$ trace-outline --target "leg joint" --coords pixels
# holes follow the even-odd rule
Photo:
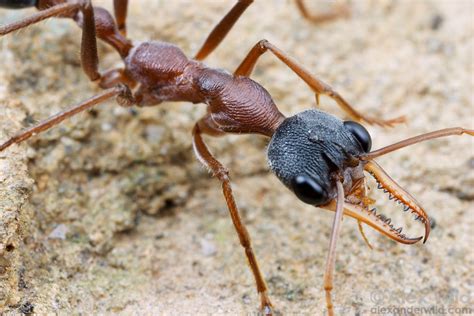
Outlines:
[[[259,41],[258,44],[257,44],[260,49],[260,50],[264,51],[267,50],[270,45],[269,41],[265,39],[263,39]]]
[[[118,92],[117,98],[117,103],[121,106],[125,107],[129,107],[135,104],[136,104],[135,98],[134,97],[130,89],[127,85],[123,84],[117,84],[116,88]]]
[[[247,256],[253,256],[253,249],[251,245],[250,238],[249,240],[248,235],[245,235],[243,239],[242,237],[240,241],[241,243],[241,245],[245,250]]]
[[[214,174],[220,181],[225,182],[230,182],[229,171],[228,169],[222,166],[215,171],[214,170]]]

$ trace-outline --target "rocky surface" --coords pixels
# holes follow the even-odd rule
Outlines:
[[[219,185],[193,157],[190,134],[193,123],[206,111],[204,106],[171,103],[144,109],[123,109],[111,101],[19,146],[15,146],[0,154],[0,305],[6,313],[82,313],[244,314],[257,312],[258,302],[254,282],[230,220]],[[370,127],[376,148],[419,133],[450,126],[474,127],[473,63],[474,5],[469,1],[406,1],[355,1],[351,4],[352,18],[315,26],[303,20],[293,4],[286,1],[258,1],[248,10],[217,51],[205,62],[233,71],[254,43],[264,37],[290,54],[332,86],[359,109],[380,117],[408,116],[408,124],[389,129]],[[345,219],[338,248],[334,296],[337,311],[346,315],[380,314],[383,307],[474,307],[473,242],[474,153],[472,139],[464,135],[421,144],[380,159],[379,163],[423,204],[436,223],[427,245],[401,246],[367,228],[366,233],[375,250],[368,249],[352,219]],[[267,140],[257,136],[232,136],[208,141],[217,157],[231,170],[238,203],[249,230],[275,306],[283,314],[322,314],[325,306],[322,285],[332,214],[302,204],[267,171],[265,152]],[[79,65],[80,33],[72,21],[52,20],[0,39],[0,140],[4,140],[18,130],[100,91],[86,78]],[[129,37],[139,40],[153,39],[174,42],[191,56],[234,1],[144,1],[130,5]],[[289,115],[314,106],[314,98],[306,85],[269,54],[258,63],[254,78],[268,89],[283,112]],[[400,224],[411,225],[411,218],[380,194],[377,204]],[[100,46],[101,69],[121,64],[117,54],[107,47]],[[1,11],[0,21],[3,25],[35,11]],[[322,98],[322,108],[341,117],[342,113],[329,99]],[[325,10],[328,6],[315,4],[312,10]],[[93,1],[110,8],[112,1]],[[421,226],[414,225],[412,231],[421,232]]]

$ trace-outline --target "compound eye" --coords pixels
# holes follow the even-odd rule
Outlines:
[[[361,146],[363,150],[367,153],[371,150],[372,142],[370,135],[366,129],[360,124],[353,121],[345,121],[343,124],[353,135],[357,140]]]
[[[310,178],[304,175],[300,175],[295,177],[292,182],[293,190],[298,198],[302,201],[308,204],[315,205],[320,205],[325,202],[326,202],[327,198],[327,194],[320,185]]]

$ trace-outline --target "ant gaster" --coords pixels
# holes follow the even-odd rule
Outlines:
[[[415,199],[391,179],[373,159],[400,148],[433,138],[466,133],[474,136],[474,131],[461,128],[449,128],[414,137],[372,152],[370,135],[362,125],[353,121],[342,121],[333,116],[318,110],[308,110],[291,117],[285,117],[278,109],[268,92],[260,85],[249,78],[259,57],[269,51],[299,76],[315,93],[317,102],[321,94],[330,97],[354,120],[384,126],[392,126],[404,119],[381,120],[361,114],[328,85],[311,74],[292,58],[265,39],[257,43],[233,73],[207,67],[201,61],[217,47],[253,0],[239,0],[214,29],[194,58],[190,59],[175,45],[159,41],[133,42],[126,38],[126,24],[127,0],[114,0],[115,20],[104,8],[92,7],[90,0],[0,0],[0,7],[19,7],[36,6],[40,11],[33,16],[0,28],[0,36],[51,17],[73,18],[82,28],[81,62],[85,73],[105,91],[47,119],[7,140],[0,147],[2,151],[58,124],[67,118],[115,97],[122,106],[151,106],[167,101],[184,101],[207,104],[209,112],[195,124],[192,134],[194,151],[198,158],[220,180],[232,220],[250,265],[260,297],[262,312],[272,314],[272,304],[246,228],[242,221],[233,195],[228,171],[210,152],[203,139],[202,135],[219,136],[227,133],[258,134],[271,138],[268,150],[268,159],[271,170],[303,202],[335,212],[324,279],[328,312],[332,316],[334,311],[331,295],[337,238],[343,213],[372,227],[392,239],[401,243],[412,244],[422,239],[407,237],[392,225],[390,220],[369,207],[374,202],[366,196],[364,170],[372,175],[383,190],[413,213],[425,226],[424,242],[429,237],[430,223],[425,211]],[[96,37],[111,45],[122,57],[125,67],[99,73]],[[296,1],[303,16],[314,21],[326,19],[309,15],[301,0]]]

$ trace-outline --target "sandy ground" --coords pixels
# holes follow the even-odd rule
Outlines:
[[[165,104],[152,108],[127,110],[110,102],[20,146],[15,146],[0,154],[0,305],[7,314],[29,313],[214,314],[257,314],[258,299],[253,282],[217,182],[202,168],[192,155],[190,133],[194,121],[204,113],[206,107],[189,104]],[[370,126],[375,148],[420,133],[450,126],[474,127],[474,3],[470,1],[358,1],[352,1],[352,18],[316,26],[304,21],[290,1],[256,1],[217,51],[207,59],[208,65],[233,70],[253,44],[264,37],[289,53],[331,85],[359,109],[381,117],[408,116],[409,123],[389,130]],[[473,140],[465,136],[424,143],[379,159],[380,164],[424,205],[436,222],[428,243],[409,246],[397,244],[367,228],[366,232],[375,249],[371,251],[363,241],[353,220],[344,220],[338,250],[334,296],[337,312],[346,315],[392,314],[382,308],[411,308],[407,314],[421,314],[412,308],[457,308],[449,313],[461,314],[460,308],[474,308],[473,236],[474,162]],[[333,214],[302,204],[267,171],[265,153],[266,139],[255,136],[232,136],[209,141],[215,153],[231,170],[238,202],[251,235],[277,311],[283,314],[323,315],[325,308],[322,280]],[[17,130],[100,91],[81,72],[79,58],[80,31],[71,21],[53,20],[0,39],[0,139],[4,141]],[[141,0],[130,5],[129,36],[138,40],[152,39],[174,42],[191,55],[234,1],[169,1]],[[254,78],[268,89],[283,112],[289,115],[311,107],[315,101],[308,88],[270,54],[259,62]],[[377,202],[397,223],[409,225],[412,219],[384,197]],[[101,45],[101,68],[105,69],[120,64],[118,55]],[[5,24],[35,11],[1,11],[0,21]],[[338,115],[343,114],[325,97],[322,108]],[[327,7],[316,3],[315,10]],[[109,9],[112,1],[103,1]]]

